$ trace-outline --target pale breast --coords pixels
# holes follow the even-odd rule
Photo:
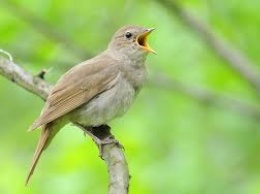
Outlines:
[[[70,113],[69,114],[70,120],[73,122],[77,122],[83,125],[88,126],[96,126],[100,125],[105,124],[114,118],[122,116],[128,109],[132,103],[136,95],[134,94],[136,93],[134,88],[122,75],[116,85],[112,88],[102,93],[96,97],[86,104],[83,105],[78,108]]]

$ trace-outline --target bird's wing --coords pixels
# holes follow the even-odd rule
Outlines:
[[[50,122],[58,118],[75,109],[81,105],[88,102],[96,96],[105,91],[109,89],[115,85],[120,73],[118,67],[118,63],[108,57],[100,58],[98,59],[90,60],[82,63],[74,67],[65,74],[61,78],[54,87],[49,95],[40,117],[36,120],[30,128],[32,130]]]

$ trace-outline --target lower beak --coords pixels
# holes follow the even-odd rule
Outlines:
[[[150,46],[147,41],[147,38],[150,33],[154,30],[156,29],[154,28],[149,28],[151,29],[146,29],[148,30],[143,33],[139,35],[138,35],[136,40],[140,47],[149,52],[151,52],[155,54],[157,53],[150,47]]]

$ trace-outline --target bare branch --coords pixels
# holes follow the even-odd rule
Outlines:
[[[185,95],[194,99],[195,100],[204,104],[211,105],[216,105],[226,109],[232,110],[240,114],[248,116],[252,118],[259,119],[260,117],[260,106],[238,98],[235,98],[229,94],[219,94],[209,89],[204,88],[183,83],[168,77],[166,75],[157,73],[150,79],[149,83],[152,87],[153,86],[163,89],[166,89],[172,91],[179,92]]]
[[[108,144],[102,145],[102,149],[101,156],[106,162],[110,178],[109,189],[109,194],[128,194],[129,176],[127,163],[122,149],[117,143],[110,143]],[[33,76],[29,73],[13,62],[4,58],[0,56],[0,74],[12,81],[21,87],[45,100],[46,100],[51,87],[48,83],[41,79],[37,76]],[[114,138],[110,131],[103,134],[103,130],[101,130],[102,136],[104,138],[113,138],[114,142],[118,142]],[[99,137],[93,139],[97,145],[99,143]],[[76,123],[73,123],[82,129],[85,126],[80,126]]]
[[[218,56],[222,59],[227,62],[226,64],[230,66],[234,70],[238,73],[249,83],[250,83],[257,92],[260,93],[260,74],[258,69],[256,68],[257,66],[251,62],[247,56],[237,49],[233,47],[215,34],[213,30],[208,26],[182,7],[177,0],[155,0],[161,4],[172,13],[176,15],[184,24],[192,30],[197,33],[197,34],[215,53]]]
[[[115,140],[113,135],[111,134],[110,127],[106,125],[102,125],[97,127],[87,128],[80,126],[82,125],[76,124],[76,125],[80,128],[93,139],[99,148],[100,155],[102,159],[104,159],[109,167],[109,173],[110,177],[109,186],[109,194],[126,194],[128,193],[129,183],[129,173],[126,162],[125,157],[123,153],[120,149],[116,149],[118,148],[118,146],[122,148],[118,141]],[[107,144],[107,146],[101,146],[105,144]]]
[[[47,98],[49,90],[50,90],[51,86],[37,76],[35,76],[35,77],[30,74],[17,65],[15,63],[0,56],[0,74],[2,75],[11,81],[30,92],[38,96],[42,99],[44,100]]]
[[[109,167],[110,182],[109,187],[109,194],[126,194],[128,193],[129,185],[129,180],[130,176],[129,175],[128,168],[126,168],[127,164],[123,152],[119,149],[113,144],[108,144],[108,145],[104,147],[103,152],[102,158],[104,159]]]

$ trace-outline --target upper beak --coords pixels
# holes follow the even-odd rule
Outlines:
[[[148,52],[152,52],[152,53],[156,54],[156,53],[150,46],[147,41],[147,38],[150,33],[154,30],[155,30],[155,28],[152,28],[148,29],[143,33],[139,35],[138,35],[136,40],[139,45],[140,46],[144,49],[148,51]]]

